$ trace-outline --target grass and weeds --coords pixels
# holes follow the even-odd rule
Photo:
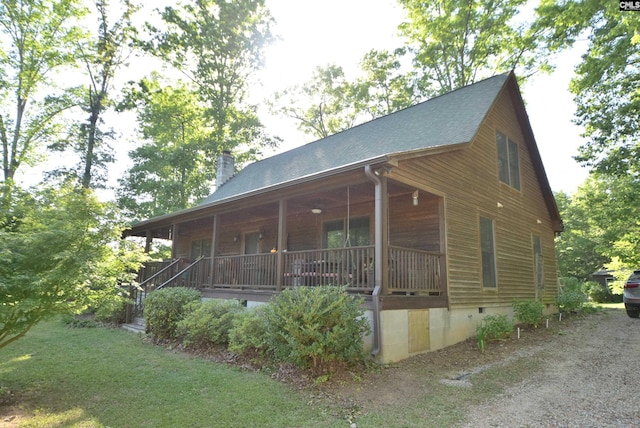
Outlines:
[[[306,395],[270,378],[268,374],[244,371],[145,343],[141,336],[114,329],[96,328],[89,329],[67,328],[60,322],[46,322],[37,326],[26,337],[3,350],[0,356],[0,427],[3,421],[26,427],[63,426],[102,427],[224,427],[271,426],[339,426],[345,422],[320,407],[309,407]]]
[[[395,426],[449,427],[463,422],[468,406],[481,403],[503,392],[508,387],[536,374],[545,363],[544,353],[523,353],[530,356],[513,358],[520,350],[541,345],[569,330],[573,319],[579,322],[589,316],[606,316],[609,308],[593,315],[583,314],[552,320],[550,328],[524,329],[521,340],[515,338],[491,343],[483,353],[479,352],[474,339],[441,350],[420,355],[395,364],[369,367],[363,372],[338,374],[322,382],[295,383],[278,381],[275,372],[247,370],[183,352],[154,345],[141,336],[114,329],[98,328],[69,328],[60,322],[42,323],[21,340],[4,349],[0,355],[0,427],[71,427],[245,427],[249,426],[306,427],[347,427],[354,422],[360,427]],[[442,380],[459,379],[463,385],[452,385]]]

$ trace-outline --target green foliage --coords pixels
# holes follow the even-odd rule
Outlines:
[[[212,160],[207,154],[207,122],[205,118],[205,110],[199,103],[197,93],[185,84],[168,85],[161,81],[158,73],[152,76],[128,87],[125,101],[121,105],[121,109],[135,109],[139,126],[139,132],[146,142],[129,153],[134,164],[119,181],[118,201],[129,216],[136,219],[148,218],[187,208],[204,198],[210,192],[215,170],[211,168]],[[160,175],[162,180],[156,179]]]
[[[584,284],[584,290],[588,297],[590,301],[597,303],[618,303],[622,302],[622,293],[614,293],[610,287],[605,287],[601,284],[594,281],[590,281]]]
[[[113,82],[119,69],[126,65],[131,52],[131,46],[137,29],[132,22],[132,16],[139,7],[127,0],[116,1],[114,6],[105,0],[94,2],[95,8],[94,13],[97,18],[94,29],[90,32],[92,39],[79,40],[80,52],[79,59],[83,69],[87,70],[85,85],[82,88],[81,108],[88,113],[85,123],[75,127],[77,131],[71,147],[80,159],[76,173],[84,188],[102,188],[107,180],[106,174],[108,164],[116,160],[106,139],[115,139],[113,132],[103,129],[103,116],[113,104],[109,94],[113,91]]]
[[[344,288],[328,286],[320,287],[302,287],[285,290],[274,298],[266,312],[269,331],[269,350],[278,360],[290,363],[303,368],[310,368],[318,373],[330,370],[332,364],[351,364],[363,361],[363,335],[368,334],[370,330],[368,321],[364,316],[361,307],[362,300],[349,296]]]
[[[497,315],[488,315],[476,326],[476,334],[478,347],[481,352],[484,352],[487,341],[492,341],[508,339],[513,331],[513,324],[506,315],[501,314]]]
[[[39,156],[37,148],[41,143],[51,144],[59,138],[60,124],[57,120],[64,111],[76,103],[51,84],[50,77],[63,67],[74,64],[77,60],[75,49],[78,41],[83,40],[83,35],[75,23],[86,12],[78,0],[7,0],[0,3],[0,35],[2,42],[2,54],[0,58],[0,98],[2,105],[0,116],[0,140],[3,146],[0,152],[5,182],[12,180],[19,167],[25,163],[35,162]]]
[[[229,335],[229,343],[228,350],[241,354],[249,352],[257,352],[261,353],[267,350],[269,328],[265,312],[268,308],[267,304],[248,309],[240,312],[235,315]]]
[[[631,12],[620,12],[618,3],[604,0],[544,0],[538,8],[540,27],[550,29],[547,33],[550,46],[555,49],[562,49],[572,45],[578,40],[588,39],[588,47],[570,85],[570,90],[574,93],[577,106],[576,122],[584,127],[586,140],[577,159],[587,166],[592,166],[600,172],[621,176],[636,175],[640,170],[640,144],[637,137],[640,132],[640,98],[638,94],[638,83],[640,79],[640,70],[637,66],[637,58],[640,53],[640,14]]]
[[[227,344],[229,341],[229,332],[232,327],[234,318],[245,309],[238,301],[232,300],[207,300],[203,302],[195,302],[190,304],[183,319],[177,323],[177,336],[183,339],[183,343],[187,346],[198,348],[205,348],[215,344]]]
[[[399,0],[406,13],[408,20],[399,26],[400,33],[409,40],[407,44],[414,55],[414,68],[419,75],[419,90],[424,95],[430,95],[446,93],[497,73],[516,69],[519,76],[526,77],[539,70],[548,68],[546,56],[540,46],[540,35],[532,28],[532,24],[520,19],[519,23],[515,25],[519,12],[527,5],[527,0],[500,0],[489,2],[482,0],[434,0],[426,2],[421,0]]]
[[[540,301],[532,299],[519,300],[515,299],[513,302],[514,313],[517,320],[522,323],[537,328],[540,323],[542,322],[544,309],[544,304]]]
[[[154,38],[144,45],[148,52],[160,58],[186,76],[188,81],[195,85],[194,89],[204,110],[204,118],[209,126],[208,132],[203,141],[210,165],[214,164],[216,155],[225,150],[235,151],[240,163],[256,158],[264,147],[274,147],[279,140],[267,136],[257,116],[256,107],[247,105],[248,89],[252,75],[260,68],[263,60],[263,49],[273,38],[270,30],[273,20],[263,0],[226,1],[222,0],[203,0],[184,4],[178,3],[161,9],[162,25],[156,26],[148,23],[147,27]]]
[[[592,173],[588,179],[581,185],[571,197],[559,198],[565,230],[556,241],[560,271],[563,276],[574,276],[583,281],[589,281],[594,271],[606,266],[608,270],[619,271],[640,266],[640,224],[637,220],[640,216],[640,205],[636,202],[637,196],[640,192],[640,178],[632,175],[621,177],[596,173]]]
[[[101,322],[118,325],[124,323],[126,320],[126,306],[130,301],[125,295],[124,290],[119,293],[112,294],[100,299],[95,309],[95,319]]]
[[[188,288],[177,287],[173,288],[164,288],[153,292],[148,295],[145,301],[145,307],[144,312],[147,328],[155,339],[176,339],[178,323],[188,314],[187,310],[191,307],[190,304],[197,302],[201,299],[201,293],[196,290]]]
[[[131,252],[128,247],[115,245],[120,239],[124,225],[119,222],[117,213],[110,204],[99,203],[91,191],[77,189],[71,186],[65,186],[59,189],[45,188],[33,193],[13,191],[9,206],[5,205],[0,215],[0,348],[20,338],[40,321],[57,314],[78,313],[91,306],[95,307],[101,299],[108,295],[115,295],[119,292],[118,281],[127,279],[140,266],[141,252]]]
[[[317,67],[310,80],[299,86],[294,86],[276,94],[274,100],[270,102],[271,111],[297,120],[299,130],[319,138],[323,138],[354,126],[358,113],[355,106],[357,94],[355,93],[356,88],[347,81],[343,68],[337,65],[332,64],[324,67]]]
[[[561,281],[561,286],[555,300],[556,305],[560,311],[565,313],[576,312],[580,312],[587,301],[588,297],[584,290],[586,285],[577,279],[575,278],[563,278]]]
[[[556,193],[555,197],[563,223],[564,231],[555,239],[555,245],[558,262],[559,276],[565,278],[574,277],[583,282],[591,280],[592,273],[609,261],[609,257],[602,252],[603,232],[600,226],[592,220],[596,206],[592,206],[586,199],[591,189],[587,181],[571,196],[565,193]]]

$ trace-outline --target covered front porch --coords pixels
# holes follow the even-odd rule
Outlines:
[[[149,249],[154,238],[172,239],[172,260],[148,264],[140,273],[138,280],[143,291],[136,295],[137,306],[141,305],[146,293],[161,287],[183,286],[199,289],[208,297],[262,301],[288,287],[330,285],[345,286],[349,292],[386,300],[388,307],[447,307],[446,252],[444,234],[444,198],[408,184],[388,179],[384,168],[373,173],[369,171],[350,172],[298,187],[296,192],[278,191],[216,206],[187,211],[182,215],[137,226],[134,230],[140,236],[144,234]]]

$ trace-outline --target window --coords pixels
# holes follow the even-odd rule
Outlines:
[[[191,259],[194,260],[201,256],[207,257],[211,257],[211,239],[201,239],[192,241],[191,246]]]
[[[519,162],[518,145],[503,134],[499,132],[496,132],[498,158],[499,180],[520,191],[520,181]]]
[[[347,242],[347,231],[345,227],[345,221],[341,220],[329,221],[324,224],[324,241],[326,248],[341,248],[347,246],[365,246],[370,245],[370,224],[369,217],[363,217],[349,220],[349,242]]]
[[[482,286],[485,288],[497,288],[496,262],[494,239],[494,223],[491,219],[480,217],[480,239],[482,263]]]
[[[534,281],[538,289],[544,289],[544,259],[542,253],[542,248],[541,237],[534,235],[533,238],[533,244],[534,266]]]

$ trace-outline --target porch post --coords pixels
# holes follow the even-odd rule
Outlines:
[[[277,291],[281,291],[283,283],[284,267],[284,250],[286,250],[286,236],[287,232],[286,227],[287,205],[287,201],[282,198],[279,202],[278,233],[277,260],[277,282],[276,287]]]
[[[388,291],[388,212],[387,179],[377,171],[373,170],[370,165],[365,165],[365,173],[375,184],[375,205],[374,248],[374,267],[375,289],[380,290],[380,294],[385,295]]]
[[[172,231],[171,235],[172,239],[172,259],[176,259],[176,242],[179,231],[179,225],[175,222],[172,226]]]
[[[150,229],[146,231],[146,235],[145,250],[144,249],[145,254],[148,254],[150,252],[153,239],[153,235],[151,230]]]
[[[378,235],[380,242],[376,241],[375,246],[376,252],[380,251],[380,258],[375,262],[380,264],[380,272],[376,272],[376,285],[380,286],[382,296],[388,294],[389,251],[388,244],[389,237],[388,214],[388,196],[387,187],[388,181],[387,177],[382,176],[380,180],[380,185],[376,187],[376,191],[380,193],[376,195],[376,221],[379,217],[380,229]],[[380,282],[378,282],[378,273],[380,276]],[[380,201],[378,204],[378,198]]]
[[[214,261],[215,257],[217,244],[218,230],[218,215],[214,213],[213,218],[213,223],[211,243],[211,252],[210,257],[211,255],[210,278],[210,286],[213,286],[215,283],[215,271],[214,267],[215,267]]]

